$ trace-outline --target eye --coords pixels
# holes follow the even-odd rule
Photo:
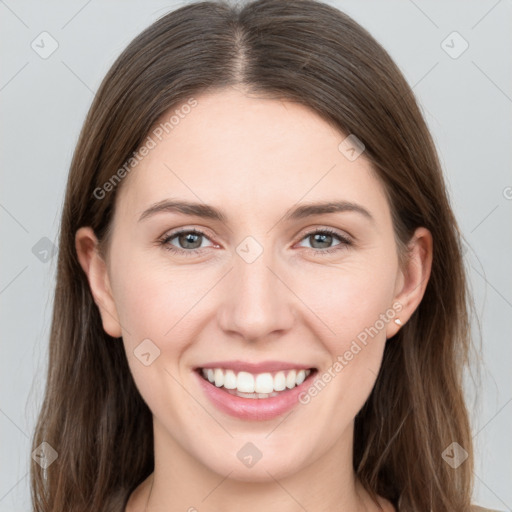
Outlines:
[[[195,229],[182,229],[166,235],[159,241],[159,245],[163,246],[166,250],[179,255],[192,256],[202,252],[205,247],[202,245],[202,241],[210,239],[202,231]],[[320,244],[320,247],[311,247],[310,250],[317,254],[330,254],[338,251],[343,250],[352,245],[352,241],[347,237],[329,228],[322,228],[310,232],[305,235],[302,240],[308,239],[314,245]],[[338,239],[339,243],[329,248],[334,239]],[[176,239],[178,247],[171,242]]]
[[[329,228],[322,228],[310,232],[305,235],[302,240],[309,240],[314,245],[318,245],[321,247],[312,247],[311,250],[317,254],[330,254],[338,251],[343,250],[352,245],[352,241],[347,237]],[[337,239],[341,242],[331,247],[328,246],[332,243],[334,239]]]
[[[158,242],[167,250],[174,253],[189,256],[201,252],[202,247],[201,247],[203,239],[208,239],[204,233],[195,229],[183,229],[166,235]],[[170,242],[177,238],[177,243],[182,247],[178,247]]]

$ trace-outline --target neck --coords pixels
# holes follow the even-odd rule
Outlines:
[[[393,507],[383,499],[379,501],[381,508],[374,503],[355,477],[352,466],[353,423],[333,447],[325,447],[324,453],[312,463],[297,472],[284,472],[279,468],[275,470],[269,460],[265,466],[263,456],[259,463],[258,480],[244,481],[230,477],[231,471],[224,475],[213,471],[200,462],[173,440],[159,423],[154,418],[155,460],[155,472],[141,485],[137,497],[125,511],[130,512],[167,512],[171,511],[206,512],[221,509],[225,512],[238,512],[241,508],[246,512],[278,509],[282,512],[295,512],[298,507],[313,512],[355,512],[394,511]]]

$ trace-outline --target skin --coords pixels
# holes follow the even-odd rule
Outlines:
[[[107,333],[122,340],[136,385],[154,415],[155,472],[133,492],[126,511],[143,512],[154,475],[154,483],[147,511],[239,511],[374,511],[379,509],[355,478],[352,461],[354,419],[373,388],[387,340],[401,328],[391,319],[309,404],[295,406],[291,414],[265,421],[243,421],[220,412],[202,393],[192,369],[212,361],[239,359],[249,361],[279,360],[307,364],[325,373],[339,354],[344,354],[357,335],[398,302],[402,309],[397,315],[404,325],[422,300],[431,270],[432,238],[428,229],[418,228],[410,242],[411,255],[405,268],[399,268],[389,204],[364,154],[352,162],[337,149],[344,136],[306,107],[286,101],[257,97],[234,87],[196,97],[198,105],[167,135],[124,180],[118,192],[109,251],[104,261],[95,249],[97,241],[91,228],[83,227],[76,232],[76,249]],[[165,211],[139,222],[140,214],[154,204],[169,197],[209,204],[225,211],[227,223]],[[357,212],[329,213],[292,221],[281,220],[284,214],[299,203],[342,199],[360,204],[372,213],[373,223]],[[176,237],[167,243],[190,252],[200,245],[202,253],[187,257],[170,253],[157,241],[177,228],[196,228],[207,234],[195,244]],[[160,348],[160,356],[147,367],[134,356],[133,350],[147,337]],[[235,249],[249,235],[262,245],[263,253],[251,264],[239,256]],[[236,454],[248,442],[255,444],[264,456],[250,469],[240,462]],[[327,227],[353,239],[354,245],[346,246],[336,237],[322,244],[307,232]],[[395,510],[388,501],[378,499],[384,511]],[[340,250],[325,256],[319,252],[336,247]]]

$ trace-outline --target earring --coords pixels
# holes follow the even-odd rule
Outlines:
[[[394,321],[397,325],[402,326],[402,324],[401,320],[397,318],[397,319],[394,320]]]

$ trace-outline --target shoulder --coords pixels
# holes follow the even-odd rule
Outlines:
[[[477,505],[472,505],[470,511],[471,512],[500,512],[500,511],[492,509],[485,508]]]

